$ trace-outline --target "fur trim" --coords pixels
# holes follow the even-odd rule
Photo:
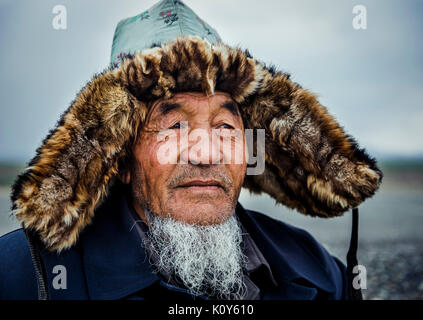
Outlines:
[[[376,166],[375,161],[348,136],[324,107],[319,104],[315,96],[290,80],[288,75],[274,70],[251,58],[247,52],[221,44],[211,46],[208,42],[195,37],[182,38],[158,48],[150,49],[126,58],[120,68],[108,69],[97,75],[82,89],[56,126],[45,139],[25,171],[17,178],[12,191],[13,212],[25,228],[36,230],[47,248],[59,251],[72,246],[77,240],[79,233],[92,220],[95,209],[107,195],[108,190],[119,170],[119,162],[124,158],[147,114],[147,103],[161,97],[170,98],[174,93],[186,91],[199,91],[209,95],[218,90],[230,93],[238,104],[249,129],[266,128],[266,170],[261,176],[246,176],[244,186],[255,193],[266,192],[278,202],[311,216],[328,217],[338,216],[350,208],[356,207],[368,197],[373,195],[381,183],[382,173]]]

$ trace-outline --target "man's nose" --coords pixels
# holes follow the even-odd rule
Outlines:
[[[213,131],[210,127],[202,128],[195,128],[189,132],[188,137],[188,147],[182,152],[181,157],[185,163],[190,163],[196,165],[209,165],[223,163],[223,155],[219,141],[219,137],[213,137]]]

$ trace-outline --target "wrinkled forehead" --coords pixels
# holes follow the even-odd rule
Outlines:
[[[173,110],[177,109],[182,112],[194,114],[201,111],[210,112],[214,112],[222,108],[231,112],[234,116],[239,116],[239,110],[237,105],[228,93],[218,91],[211,95],[207,95],[197,92],[184,92],[175,94],[172,98],[166,99],[158,99],[152,103],[147,119],[160,117],[165,115]]]

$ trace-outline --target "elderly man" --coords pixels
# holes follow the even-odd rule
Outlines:
[[[163,0],[138,16],[121,21],[117,26],[112,49],[112,65],[85,86],[37,151],[36,155],[14,184],[12,194],[13,210],[23,227],[0,238],[0,297],[4,299],[253,299],[344,299],[357,297],[344,264],[332,256],[305,231],[244,208],[237,202],[242,186],[255,193],[266,192],[278,202],[311,216],[328,217],[338,216],[375,194],[383,175],[374,162],[335,121],[310,93],[291,81],[287,75],[267,67],[243,51],[224,45],[215,31],[180,1]],[[251,159],[255,159],[255,170],[251,166]]]

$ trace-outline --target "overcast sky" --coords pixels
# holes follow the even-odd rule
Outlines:
[[[423,0],[373,0],[369,1],[335,0],[253,0],[185,0],[186,4],[217,30],[226,43],[248,48],[255,58],[276,65],[278,69],[291,73],[293,80],[317,94],[320,100],[337,119],[349,134],[353,135],[371,154],[381,157],[388,155],[423,155]],[[0,65],[1,69],[0,92],[1,97],[0,130],[0,160],[28,161],[34,154],[35,150],[83,85],[96,73],[108,66],[114,29],[120,19],[136,15],[147,9],[157,1],[149,0],[89,0],[48,0],[38,1],[0,0]],[[361,3],[367,7],[367,30],[355,30],[352,25],[353,7]],[[53,7],[60,4],[67,8],[67,30],[56,30],[52,27]]]

